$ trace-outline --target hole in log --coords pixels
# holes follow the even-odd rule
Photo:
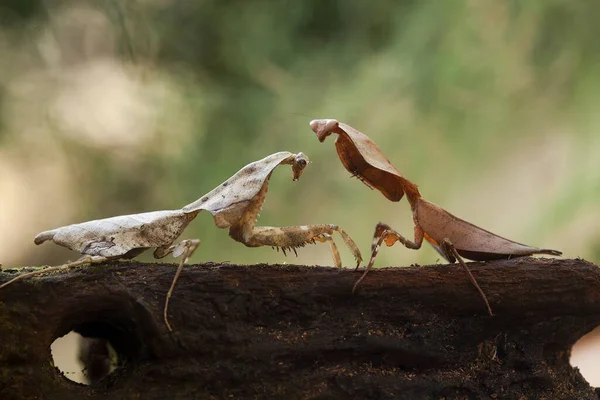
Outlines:
[[[111,343],[105,339],[85,337],[71,330],[67,335],[58,338],[51,344],[51,350],[54,366],[59,369],[66,378],[75,382],[89,385],[94,384],[114,371],[119,363],[119,358]]]
[[[99,382],[117,369],[130,366],[140,357],[140,347],[135,332],[127,328],[123,321],[113,320],[100,320],[98,321],[86,321],[75,325],[67,335],[57,338],[51,346],[54,364],[67,378],[76,382],[92,385]]]
[[[592,387],[600,387],[600,364],[597,362],[600,358],[600,327],[598,327],[581,338],[574,345],[571,352],[570,364],[574,367],[579,368],[581,374]]]
[[[70,380],[91,385],[112,380],[113,373],[118,373],[121,378],[137,364],[143,355],[148,355],[148,349],[144,344],[144,336],[154,331],[149,313],[142,304],[125,296],[92,296],[78,299],[56,330],[55,339],[51,346],[52,356],[55,366]],[[61,364],[66,357],[71,366],[66,368]]]

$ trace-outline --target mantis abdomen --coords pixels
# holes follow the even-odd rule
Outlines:
[[[417,203],[414,212],[416,221],[426,234],[426,239],[436,246],[445,239],[449,239],[461,256],[472,260],[481,261],[509,258],[539,254],[559,255],[563,253],[554,250],[538,248],[526,245],[504,238],[459,218],[431,202],[420,198]]]

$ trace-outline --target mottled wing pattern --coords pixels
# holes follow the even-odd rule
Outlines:
[[[220,228],[226,228],[238,222],[242,217],[251,200],[256,196],[272,172],[281,162],[295,155],[290,152],[278,152],[262,159],[248,164],[220,185],[196,201],[184,207],[181,211],[188,212],[192,212],[202,210],[207,210],[213,215],[216,225]]]
[[[113,217],[65,226],[38,234],[35,239],[35,243],[39,244],[47,240],[53,240],[55,243],[80,253],[96,256],[113,257],[123,255],[133,249],[156,247],[172,243],[182,232],[194,216],[186,214],[179,210],[166,210]]]

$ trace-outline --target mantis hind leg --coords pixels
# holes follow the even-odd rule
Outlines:
[[[85,255],[75,261],[57,266],[49,267],[44,269],[31,272],[20,275],[0,285],[0,289],[1,289],[17,281],[33,276],[50,272],[54,271],[65,270],[78,266],[87,264],[100,263],[114,259],[110,257],[96,256]]]
[[[177,271],[167,294],[163,314],[163,318],[168,330],[172,332],[173,330],[168,320],[168,311],[169,301],[172,295],[173,291],[184,265],[198,247],[200,243],[200,240],[196,239],[184,240],[177,244],[170,246],[167,248],[157,248],[155,255],[157,250],[162,249],[159,254],[164,254],[163,257],[173,252],[173,258],[181,257]]]
[[[419,225],[415,225],[414,232],[414,241],[410,241],[394,230],[388,225],[379,222],[376,226],[372,242],[371,250],[372,250],[369,262],[364,272],[361,276],[355,283],[352,290],[354,292],[359,284],[366,276],[371,268],[383,242],[389,247],[398,242],[402,243],[406,247],[410,249],[419,249],[422,244],[424,236],[424,232]]]
[[[475,278],[472,274],[470,270],[450,240],[447,238],[440,243],[440,249],[444,254],[448,261],[452,263],[456,261],[463,267],[469,278],[479,293],[481,297],[485,303],[488,312],[490,316],[494,315],[490,306],[487,298],[485,294],[478,284]]]

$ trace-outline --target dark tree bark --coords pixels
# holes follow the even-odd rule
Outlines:
[[[570,349],[579,338],[600,324],[600,269],[582,260],[521,259],[469,264],[496,315],[489,317],[480,297],[459,265],[379,269],[371,272],[354,295],[350,290],[358,274],[351,270],[317,267],[266,265],[245,266],[208,264],[185,267],[171,301],[170,319],[175,331],[169,334],[162,320],[162,307],[175,270],[173,265],[118,263],[80,268],[21,281],[0,291],[0,399],[326,399],[597,399],[595,392],[569,363]],[[69,381],[51,364],[50,343],[71,330],[109,340],[120,355],[120,368],[94,385],[84,386]],[[0,273],[0,281],[7,281],[14,274]]]

